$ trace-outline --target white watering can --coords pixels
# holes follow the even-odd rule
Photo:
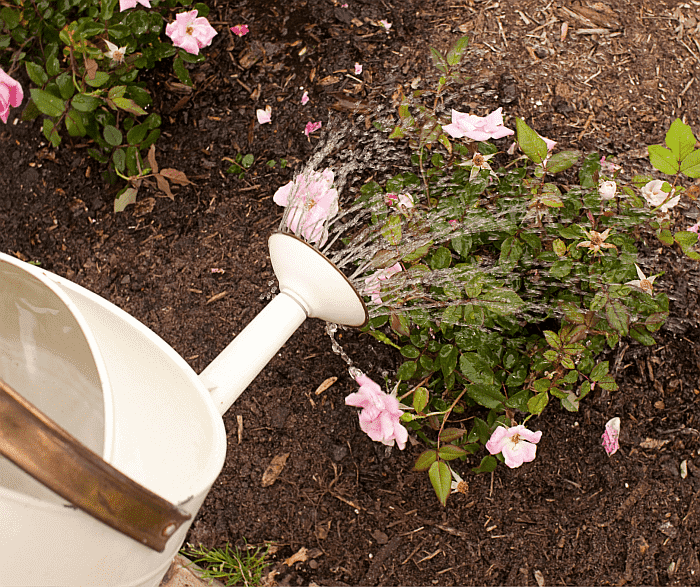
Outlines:
[[[168,344],[140,322],[99,296],[59,276],[0,253],[0,586],[156,586],[160,583],[207,494],[223,467],[227,441],[221,416],[308,316],[350,326],[362,326],[368,319],[367,310],[360,296],[341,272],[317,250],[290,234],[276,233],[269,240],[271,259],[281,292],[199,376]]]

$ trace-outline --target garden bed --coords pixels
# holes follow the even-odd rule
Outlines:
[[[671,121],[678,116],[700,132],[700,5],[639,0],[599,2],[360,1],[292,0],[285,2],[210,0],[210,20],[220,33],[206,51],[207,62],[193,71],[194,92],[180,85],[166,64],[148,78],[165,134],[157,144],[158,164],[185,172],[193,184],[175,189],[173,201],[152,187],[141,187],[138,203],[115,215],[112,210],[116,190],[100,180],[100,167],[77,140],[54,151],[43,142],[38,123],[12,123],[20,111],[14,109],[0,139],[7,160],[0,178],[0,249],[66,277],[112,301],[149,326],[200,372],[265,305],[274,281],[265,243],[282,215],[271,196],[314,151],[323,133],[303,134],[307,121],[352,120],[353,110],[375,104],[390,106],[398,89],[426,83],[433,77],[427,46],[444,49],[465,33],[473,37],[466,56],[472,78],[444,105],[482,115],[502,105],[508,127],[516,115],[563,147],[599,151],[624,166],[623,177],[651,170],[645,159],[647,144],[660,143]],[[648,275],[666,271],[656,284],[671,297],[671,317],[650,349],[626,339],[607,357],[621,389],[590,394],[577,414],[550,408],[528,426],[544,432],[535,461],[513,470],[501,466],[492,474],[471,476],[481,454],[455,466],[469,483],[468,493],[452,495],[446,508],[439,507],[426,473],[410,471],[421,446],[389,451],[359,430],[355,409],[344,405],[344,397],[357,388],[318,322],[307,321],[223,418],[230,436],[227,461],[187,539],[208,546],[276,543],[272,564],[279,584],[391,585],[396,584],[695,584],[700,576],[700,349],[699,266],[651,238],[642,248],[641,262]],[[378,380],[401,361],[390,348],[349,330],[339,340],[358,366]],[[622,419],[621,450],[609,458],[599,443],[605,422],[615,415]],[[262,488],[262,474],[275,456],[290,455],[276,483]],[[227,171],[236,155],[251,153],[256,162],[241,178]],[[272,106],[272,123],[259,125],[254,110]],[[246,23],[251,32],[240,39],[229,33],[228,26]],[[319,395],[316,388],[331,376],[339,379]],[[302,549],[301,562],[283,564]],[[681,479],[680,462],[687,461],[688,476]],[[388,32],[378,22],[383,19],[393,24]],[[300,104],[305,89],[311,102]]]

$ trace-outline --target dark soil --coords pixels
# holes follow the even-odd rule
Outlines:
[[[263,307],[273,279],[265,242],[282,214],[271,196],[315,150],[321,131],[308,140],[302,132],[307,121],[351,120],[352,103],[389,105],[396,90],[434,78],[427,46],[443,49],[464,33],[472,37],[467,59],[471,80],[444,105],[481,114],[503,105],[508,127],[517,115],[561,145],[615,156],[627,175],[646,170],[645,145],[662,142],[666,127],[678,115],[700,133],[700,7],[696,1],[609,0],[605,2],[382,0],[348,0],[348,9],[335,0],[242,1],[209,0],[211,20],[219,31],[203,65],[192,72],[196,89],[188,93],[165,66],[152,74],[149,82],[165,124],[157,153],[159,165],[183,170],[194,184],[175,189],[174,201],[149,186],[142,187],[138,203],[117,216],[112,211],[115,189],[102,183],[99,166],[77,142],[54,151],[44,145],[38,123],[11,123],[0,129],[0,145],[7,158],[0,177],[0,250],[33,261],[100,294],[147,324],[200,372]],[[672,248],[652,243],[644,249],[643,267],[667,273],[656,283],[672,297],[671,317],[652,349],[626,339],[609,357],[620,385],[619,391],[589,396],[575,415],[552,407],[531,426],[544,431],[536,461],[515,470],[499,467],[492,475],[473,476],[469,471],[476,461],[456,465],[470,484],[467,495],[452,495],[446,508],[439,507],[426,474],[410,471],[420,445],[388,453],[359,430],[355,409],[344,406],[344,397],[356,388],[317,321],[305,323],[224,417],[230,439],[226,465],[187,537],[208,547],[275,542],[273,564],[279,584],[366,585],[700,584],[700,324],[698,268]],[[399,361],[390,349],[349,331],[340,341],[359,366],[377,379]],[[609,459],[599,443],[604,423],[614,415],[622,418],[621,450]],[[276,483],[263,489],[260,478],[273,456],[291,455]],[[242,179],[225,172],[236,154],[253,153],[256,162]],[[254,110],[272,105],[272,124],[258,125]],[[252,32],[240,39],[231,35],[228,26],[246,22]],[[338,381],[319,396],[314,392],[325,379],[336,376]],[[393,23],[389,34],[376,24],[381,18]],[[283,563],[305,547],[301,562]],[[309,91],[310,104],[301,106],[302,88]],[[688,477],[680,478],[680,462],[687,461]],[[354,62],[363,64],[363,74],[354,75]],[[238,442],[238,417],[244,428]],[[281,157],[291,164],[280,170]]]

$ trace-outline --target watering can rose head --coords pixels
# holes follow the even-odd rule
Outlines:
[[[310,243],[322,246],[328,238],[327,222],[338,213],[338,192],[333,186],[334,174],[329,168],[322,172],[312,171],[296,176],[294,180],[278,189],[273,198],[274,203],[287,208],[285,215],[286,226],[296,234],[301,236]]]
[[[400,424],[399,420],[402,414],[398,399],[392,395],[384,393],[378,384],[363,374],[356,377],[356,381],[360,387],[359,391],[348,395],[345,400],[346,404],[362,408],[359,418],[360,428],[374,441],[381,442],[388,446],[393,446],[395,441],[400,450],[404,450],[408,436],[408,432],[404,426]]]

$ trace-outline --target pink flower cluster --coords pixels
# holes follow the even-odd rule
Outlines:
[[[198,17],[198,12],[196,9],[188,12],[177,14],[175,22],[171,23],[166,26],[166,35],[172,39],[173,43],[176,47],[180,47],[189,53],[197,55],[200,49],[211,44],[213,38],[217,33],[211,26],[206,18],[202,17]]]
[[[392,395],[384,393],[378,384],[364,374],[357,377],[356,381],[360,387],[359,391],[348,395],[345,400],[345,404],[362,408],[359,418],[360,428],[374,441],[381,442],[388,446],[393,446],[395,441],[399,449],[404,450],[408,436],[408,431],[399,421],[402,413],[398,399]]]
[[[6,124],[9,114],[9,110],[10,106],[15,107],[19,107],[23,99],[23,91],[21,85],[0,68],[0,119]]]
[[[273,201],[279,205],[287,207],[286,216],[287,227],[295,233],[302,236],[309,242],[322,246],[328,238],[327,221],[338,213],[338,191],[333,187],[334,175],[332,170],[327,169],[322,172],[312,171],[296,176],[294,180],[278,189],[273,197]]]

